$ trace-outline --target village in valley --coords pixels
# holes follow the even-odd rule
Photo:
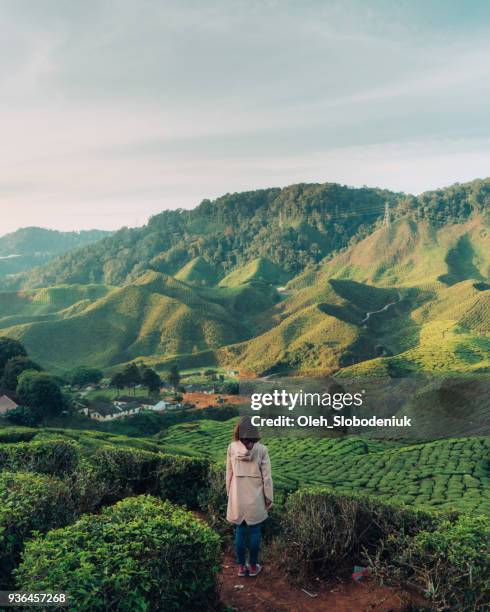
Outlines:
[[[60,376],[48,375],[36,363],[29,360],[23,350],[9,362],[13,380],[9,383],[9,367],[1,380],[0,393],[0,419],[19,425],[32,425],[48,416],[74,421],[89,419],[100,422],[122,420],[142,414],[163,414],[169,412],[196,410],[215,407],[236,406],[244,400],[239,395],[237,371],[210,368],[179,371],[175,364],[161,375],[156,370],[142,363],[131,362],[122,368],[109,374],[96,368],[80,366]],[[46,415],[43,403],[51,403],[58,395],[62,404],[55,415]]]

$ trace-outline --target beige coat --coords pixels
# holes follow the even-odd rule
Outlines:
[[[267,447],[257,442],[250,452],[241,441],[234,441],[228,446],[226,476],[226,486],[228,498],[227,521],[240,525],[244,521],[250,525],[261,523],[269,516],[265,504],[265,498],[273,501],[273,486],[271,474],[271,466]]]

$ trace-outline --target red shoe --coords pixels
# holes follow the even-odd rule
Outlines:
[[[238,565],[238,576],[241,577],[247,576],[246,575],[247,573],[247,569],[245,565],[240,565],[242,564]]]
[[[262,570],[262,566],[261,565],[257,563],[258,564],[251,564],[249,568],[249,576],[254,577],[258,575]]]

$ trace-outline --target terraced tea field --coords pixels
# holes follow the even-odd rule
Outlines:
[[[290,437],[263,439],[270,452],[275,482],[278,488],[294,488],[298,486],[319,484],[333,486],[337,491],[369,493],[383,500],[399,500],[406,504],[448,510],[464,510],[490,515],[490,437],[455,438],[407,445],[391,441],[379,441],[360,438],[315,439]],[[162,441],[175,450],[197,456],[206,456],[216,460],[224,460],[231,436],[232,422],[204,421],[172,427]]]

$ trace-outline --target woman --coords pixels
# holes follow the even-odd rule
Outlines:
[[[227,520],[235,525],[235,543],[238,566],[238,576],[257,576],[262,568],[258,561],[261,538],[261,525],[268,516],[268,509],[272,506],[273,496],[273,487],[270,461],[267,448],[259,442],[260,436],[257,428],[252,425],[250,417],[243,417],[235,428],[233,434],[233,440],[228,447],[226,475],[226,486],[228,498]],[[247,533],[248,533],[249,564],[246,563]]]

